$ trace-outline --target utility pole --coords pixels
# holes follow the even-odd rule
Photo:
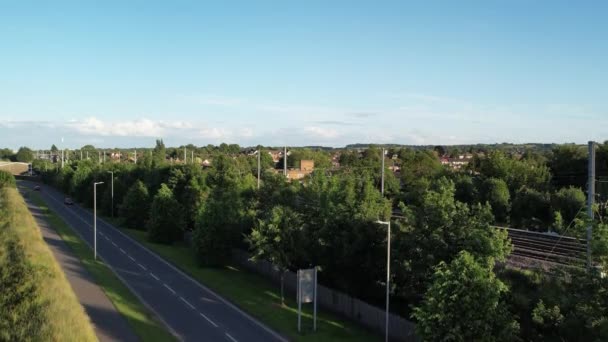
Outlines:
[[[94,185],[94,258],[96,261],[97,251],[97,231],[96,224],[97,220],[96,209],[96,200],[97,198],[96,193],[96,189],[97,185],[102,184],[104,183],[102,182],[95,182]]]
[[[103,163],[107,162],[106,161],[106,153],[104,149],[103,151]]]
[[[287,148],[285,145],[284,150],[284,176],[287,177]]]
[[[381,157],[382,161],[381,166],[382,164],[381,177],[381,191],[382,197],[384,194],[384,183],[385,165],[385,150],[386,149],[382,148],[381,153]]]
[[[86,155],[88,161],[89,158],[89,151],[86,151]]]
[[[135,148],[134,153],[134,161],[136,165],[137,163],[137,152]]]
[[[260,164],[261,154],[261,150],[262,149],[258,148],[257,155],[257,189],[261,188],[260,187]]]
[[[112,218],[114,218],[114,171],[106,171],[111,174],[111,202],[112,208],[111,210]]]
[[[185,145],[184,147],[184,164],[186,163],[187,157],[187,153]]]
[[[194,150],[192,150],[191,153],[191,163],[194,164],[194,155],[193,157]]]
[[[386,295],[385,326],[385,342],[388,342],[389,338],[389,316],[390,310],[389,312],[390,295],[389,297],[390,291],[390,265],[391,235],[391,229],[390,218],[389,221],[376,221],[377,224],[387,225],[387,262],[386,285]]]
[[[80,148],[80,160],[84,159],[83,158],[82,148],[81,150]]]
[[[589,224],[587,228],[587,265],[589,270],[591,270],[592,266],[591,244],[593,219],[594,219],[593,207],[595,194],[595,144],[593,141],[589,141],[588,146],[589,150],[588,167],[588,189],[587,212],[589,220]]]

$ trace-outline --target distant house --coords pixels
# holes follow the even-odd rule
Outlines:
[[[440,158],[440,161],[442,165],[448,166],[453,169],[456,170],[460,169],[466,166],[471,160],[473,155],[467,154],[464,155],[459,155],[453,158],[451,158],[444,156]]]
[[[203,167],[209,167],[211,166],[211,162],[207,159],[206,159],[201,163]]]
[[[298,180],[302,179],[313,172],[314,170],[314,160],[301,160],[300,163],[300,168],[292,169],[287,170],[287,178],[290,180]]]

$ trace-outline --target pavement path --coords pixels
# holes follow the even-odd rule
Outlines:
[[[280,335],[178,269],[110,224],[98,218],[97,227],[97,254],[117,275],[133,293],[160,318],[176,336],[185,341],[228,341],[232,342],[251,341],[288,341]],[[89,245],[93,247],[93,218],[91,213],[75,204],[68,206],[63,203],[64,195],[48,186],[41,185],[42,189],[40,193],[50,209],[56,213],[80,235]],[[29,187],[33,187],[35,183],[27,182],[19,182]]]
[[[44,240],[50,248],[55,258],[61,267],[74,292],[90,319],[98,339],[102,342],[119,340],[129,342],[134,341],[138,341],[138,338],[131,328],[126,320],[118,311],[114,306],[105,293],[96,283],[92,276],[81,263],[79,258],[75,257],[69,247],[49,224],[45,216],[38,207],[33,204],[26,197],[26,202],[40,229]]]

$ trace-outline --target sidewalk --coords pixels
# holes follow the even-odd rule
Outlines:
[[[26,197],[26,203],[41,230],[43,238],[51,250],[55,258],[62,268],[64,273],[79,301],[84,308],[93,325],[98,339],[103,342],[108,341],[138,341],[138,338],[133,331],[126,320],[116,309],[108,298],[103,290],[96,284],[94,279],[87,271],[81,263],[79,259],[73,255],[71,250],[61,238],[49,224],[38,207],[29,202]]]

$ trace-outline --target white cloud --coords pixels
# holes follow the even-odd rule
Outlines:
[[[323,138],[326,139],[333,139],[339,137],[339,134],[337,130],[330,128],[326,128],[315,126],[304,127],[304,131],[309,134],[316,138],[317,137]]]

